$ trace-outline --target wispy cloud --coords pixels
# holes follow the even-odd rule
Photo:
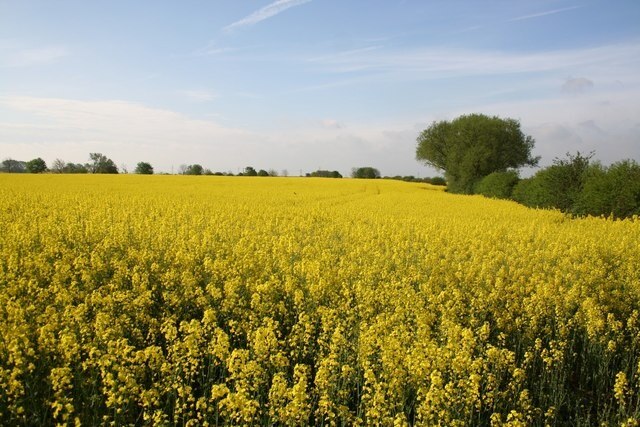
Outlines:
[[[195,56],[203,56],[218,55],[222,54],[236,51],[237,49],[229,47],[223,47],[218,45],[215,41],[211,41],[205,46],[196,50],[193,54]]]
[[[242,19],[231,24],[223,28],[223,31],[229,32],[242,27],[254,25],[262,21],[277,15],[292,7],[308,3],[313,0],[278,0],[256,11]]]
[[[24,123],[32,123],[35,129],[39,123],[57,128],[66,139],[87,140],[101,140],[110,143],[120,140],[125,141],[136,141],[149,144],[187,140],[198,141],[211,140],[217,137],[223,138],[233,135],[242,135],[244,132],[223,127],[214,122],[194,119],[178,112],[148,107],[144,105],[120,100],[88,101],[70,99],[17,96],[0,97],[0,106],[15,112],[21,112],[29,118]],[[1,130],[8,123],[0,123]],[[51,134],[52,139],[58,136]]]
[[[352,56],[354,56],[368,52],[380,49],[384,47],[381,45],[376,45],[374,46],[370,46],[362,48],[355,49],[344,51],[342,51],[335,53],[314,58],[310,58],[309,61],[314,62],[319,62]]]
[[[555,14],[577,9],[584,6],[571,6],[573,7],[568,7],[557,9],[542,12],[521,16],[514,18],[510,19],[505,22],[512,22],[526,20]]]
[[[0,45],[0,68],[26,67],[27,66],[38,65],[52,62],[69,55],[69,50],[63,46],[50,46],[35,48],[25,48],[9,44],[4,45]]]
[[[581,49],[521,53],[459,49],[423,48],[400,50],[390,50],[386,49],[354,51],[347,55],[331,55],[309,58],[316,66],[324,68],[327,72],[344,74],[357,71],[361,74],[396,75],[411,78],[427,79],[458,76],[489,75],[501,75],[515,73],[540,72],[581,69],[585,67],[595,67],[610,74],[617,71],[625,72],[638,65],[638,61],[629,58],[638,58],[640,54],[640,43],[629,43]]]
[[[204,102],[210,101],[216,98],[214,94],[207,90],[195,89],[190,90],[184,90],[177,92],[181,95],[193,101]]]

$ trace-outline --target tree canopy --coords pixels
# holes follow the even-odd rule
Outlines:
[[[203,175],[204,169],[202,165],[198,164],[193,164],[188,166],[184,173],[186,175]]]
[[[138,174],[153,174],[154,172],[153,166],[150,163],[146,162],[139,162],[136,167],[135,169],[135,173]]]
[[[257,172],[253,167],[249,166],[245,167],[244,171],[242,174],[242,175],[247,176],[257,176]]]
[[[357,168],[352,168],[352,177],[362,179],[374,179],[382,177],[380,173],[377,168],[370,167],[361,167]]]
[[[316,171],[309,173],[306,174],[307,177],[317,177],[336,178],[342,178],[342,176],[338,171],[320,170],[316,170]]]
[[[526,166],[536,166],[540,157],[533,157],[531,153],[535,142],[533,138],[523,133],[517,120],[495,116],[491,117],[481,114],[462,115],[452,121],[434,122],[417,137],[416,159],[445,172],[449,191],[457,193],[473,193],[474,185],[484,177],[494,172],[501,172]]]
[[[28,173],[42,173],[47,171],[48,169],[46,163],[42,158],[38,157],[27,162],[25,166]]]
[[[118,174],[118,169],[114,162],[101,153],[90,153],[89,158],[90,156],[91,163],[88,164],[88,170],[92,173],[114,174]]]
[[[9,158],[3,160],[0,166],[0,171],[10,173],[24,173],[26,169],[26,163],[22,161],[16,160]]]

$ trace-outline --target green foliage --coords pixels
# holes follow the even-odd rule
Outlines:
[[[337,171],[320,170],[316,170],[316,171],[306,174],[307,177],[316,177],[335,178],[342,178],[343,176]]]
[[[550,167],[545,175],[545,187],[551,198],[550,202],[554,207],[567,212],[571,211],[584,186],[590,166],[590,162],[594,154],[593,152],[585,156],[577,152],[575,156],[567,153],[567,159],[554,159],[554,164]]]
[[[376,168],[370,167],[361,167],[357,168],[353,168],[352,173],[352,177],[360,179],[376,179],[381,177],[380,172]]]
[[[89,173],[89,170],[86,165],[84,165],[79,163],[75,164],[70,162],[65,164],[62,170],[62,173],[77,174],[84,174]]]
[[[427,183],[433,185],[446,186],[446,180],[442,177],[437,176],[435,177],[429,177],[419,178],[410,175],[406,176],[402,176],[398,175],[391,177],[385,176],[384,179],[390,179],[408,182],[423,183]]]
[[[506,172],[495,172],[488,175],[481,180],[476,186],[475,193],[494,198],[505,199],[510,199],[515,185],[518,183],[519,179],[518,173],[514,171],[508,171]]]
[[[184,172],[185,175],[202,175],[204,171],[204,168],[199,164],[194,164],[187,166]]]
[[[118,174],[118,169],[114,162],[101,153],[90,153],[89,158],[90,156],[91,163],[89,163],[87,168],[90,173],[107,174]]]
[[[436,177],[429,178],[429,182],[427,182],[433,185],[444,186],[448,185],[447,184],[446,179],[443,177],[436,176]]]
[[[244,172],[241,174],[244,176],[257,176],[257,172],[253,167],[249,166],[247,166],[246,168],[245,166]]]
[[[544,171],[540,171],[536,176],[536,178],[532,177],[533,178],[522,179],[514,186],[511,198],[515,201],[529,207],[553,207],[549,203],[549,199],[545,190],[541,184],[542,180],[538,179],[540,174],[544,173]]]
[[[586,177],[583,189],[576,201],[573,211],[577,214],[586,215],[607,216],[611,215],[616,218],[623,218],[635,215],[640,215],[640,166],[635,160],[623,160],[605,168],[599,165],[592,167]]]
[[[26,170],[26,162],[20,161],[8,158],[8,159],[3,160],[0,169],[1,172],[12,173],[24,173]]]
[[[27,172],[32,173],[42,173],[47,171],[48,169],[46,163],[42,158],[39,157],[31,160],[25,164]]]
[[[593,153],[585,156],[577,152],[575,156],[568,153],[566,159],[555,158],[552,165],[539,171],[528,181],[519,185],[514,190],[513,199],[529,207],[554,208],[567,212],[571,212],[583,188],[588,173],[591,167],[591,160]]]
[[[154,171],[153,167],[150,163],[144,162],[139,162],[136,167],[135,169],[135,173],[138,174],[143,174],[150,175],[154,173]]]
[[[269,174],[266,170],[262,169],[260,169],[257,174],[257,176],[266,177],[270,176],[269,175]]]
[[[617,162],[608,167],[604,167],[597,162],[592,162],[593,152],[586,156],[579,153],[575,155],[567,154],[567,159],[554,159],[554,164],[538,172],[531,178],[522,180],[513,188],[512,199],[529,207],[552,208],[576,215],[612,216],[616,218],[625,218],[640,214],[640,165],[634,160],[625,160]]]
[[[423,161],[428,165],[444,171],[450,192],[471,194],[476,184],[484,177],[494,172],[503,172],[509,169],[516,169],[522,166],[534,166],[539,161],[539,157],[532,157],[531,152],[535,142],[533,138],[522,133],[519,122],[513,119],[505,119],[478,114],[459,116],[451,122],[445,121],[435,122],[421,133],[417,140],[416,158]]]

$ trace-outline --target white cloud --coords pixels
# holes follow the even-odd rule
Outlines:
[[[326,129],[341,129],[345,126],[344,125],[338,121],[334,119],[323,119],[321,122],[322,127]]]
[[[143,105],[122,101],[86,101],[67,99],[24,97],[0,97],[0,110],[9,111],[12,118],[0,121],[0,151],[15,158],[31,158],[39,156],[51,160],[60,157],[75,161],[83,161],[89,152],[99,151],[112,156],[118,164],[122,162],[132,164],[140,160],[151,161],[161,170],[168,170],[174,162],[183,163],[195,162],[205,158],[228,157],[236,150],[252,151],[246,147],[257,139],[250,132],[224,127],[212,121],[195,119],[176,112],[148,107]]]
[[[523,130],[527,134],[533,136],[536,141],[534,153],[542,156],[541,165],[548,165],[556,157],[562,157],[568,152],[580,151],[581,153],[596,152],[596,158],[606,164],[626,158],[640,159],[640,131],[636,111],[640,111],[640,94],[636,91],[589,92],[579,97],[559,97],[551,99],[544,99],[496,103],[489,105],[472,105],[451,113],[450,118],[474,112],[519,119]]]
[[[313,0],[278,0],[254,12],[246,17],[227,26],[223,30],[228,32],[242,27],[254,25],[262,21],[277,15],[292,7],[301,5],[309,2]]]

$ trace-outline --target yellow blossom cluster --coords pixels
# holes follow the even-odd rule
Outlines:
[[[322,425],[329,426],[358,425],[404,426],[639,425],[640,407],[640,219],[569,218],[560,212],[528,209],[511,202],[449,194],[431,185],[379,180],[182,176],[12,175],[0,175],[0,425]]]

